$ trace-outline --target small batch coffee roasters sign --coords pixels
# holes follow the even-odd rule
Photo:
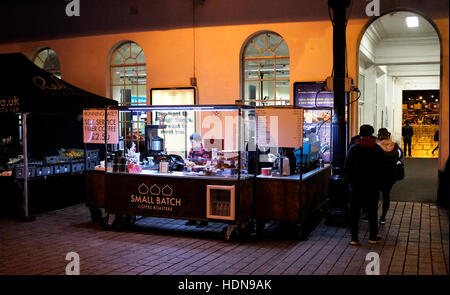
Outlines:
[[[16,113],[20,111],[21,103],[21,99],[20,99],[16,96],[11,96],[9,97],[0,97],[0,113]]]
[[[182,206],[182,200],[174,195],[175,193],[171,186],[167,185],[161,187],[155,183],[150,187],[143,183],[138,187],[137,193],[131,194],[129,202],[138,209],[142,210],[163,211],[168,212],[172,212],[174,208]]]

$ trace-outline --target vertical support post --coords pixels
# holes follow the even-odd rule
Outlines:
[[[26,221],[24,222],[33,221],[36,219],[32,216],[29,216],[28,199],[28,175],[29,171],[28,167],[29,167],[28,163],[27,140],[27,113],[22,113],[22,148],[24,159],[23,158],[24,164],[24,171],[23,200],[23,204],[24,204],[23,208],[24,212],[23,211],[23,216],[21,216],[21,221]]]
[[[24,180],[23,191],[24,213],[24,218],[28,218],[28,164],[27,143],[27,114],[23,112],[22,117],[22,138],[23,136],[22,144],[24,160]]]
[[[334,103],[333,108],[334,114],[332,122],[332,135],[333,141],[332,152],[332,162],[333,174],[329,179],[329,208],[327,212],[326,219],[327,224],[334,226],[340,226],[345,227],[348,223],[348,185],[344,176],[344,167],[346,154],[347,140],[347,131],[345,117],[346,95],[345,89],[346,67],[346,9],[350,6],[351,0],[328,0],[328,6],[333,10],[333,55],[334,75],[333,79]]]

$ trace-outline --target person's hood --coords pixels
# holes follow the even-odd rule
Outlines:
[[[392,154],[397,152],[398,148],[398,144],[390,139],[383,139],[385,140],[377,141],[377,144],[382,148],[386,155],[387,154]]]
[[[375,139],[371,137],[361,137],[355,141],[355,144],[362,147],[369,148],[373,147],[377,144]]]

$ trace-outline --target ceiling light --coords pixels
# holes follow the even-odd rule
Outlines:
[[[416,16],[409,16],[407,17],[406,18],[406,22],[408,27],[410,28],[414,27],[418,27],[419,25],[418,21],[418,17]]]
[[[438,99],[435,99],[436,102],[438,102]]]
[[[423,100],[424,105],[426,102],[426,100]]]
[[[435,95],[431,95],[432,99],[434,96]]]

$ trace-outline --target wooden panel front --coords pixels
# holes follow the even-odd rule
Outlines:
[[[206,220],[206,195],[207,185],[234,185],[237,190],[237,180],[209,179],[182,178],[170,177],[159,177],[135,174],[108,174],[106,186],[106,211],[110,213],[120,213],[133,214],[137,215],[185,219]],[[251,214],[251,191],[246,187],[245,182],[241,182],[240,189],[241,194],[236,196],[236,219],[249,218]]]
[[[86,206],[89,207],[105,208],[105,175],[103,171],[86,171]]]
[[[255,191],[255,216],[260,219],[279,220],[295,221],[298,219],[299,205],[299,192],[300,186],[299,182],[293,181],[262,179],[256,179]]]

